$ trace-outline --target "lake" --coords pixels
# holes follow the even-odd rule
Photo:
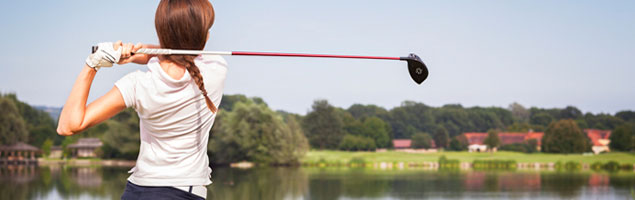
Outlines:
[[[615,173],[587,171],[571,172],[541,171],[481,171],[465,170],[443,171],[416,169],[390,169],[386,170],[376,169],[296,167],[271,167],[265,168],[237,169],[233,168],[214,168],[212,175],[213,184],[208,187],[208,199],[607,199],[631,199],[635,188],[635,172],[619,172]],[[128,168],[116,167],[83,167],[49,166],[30,167],[2,166],[0,170],[0,199],[119,199],[125,186]]]

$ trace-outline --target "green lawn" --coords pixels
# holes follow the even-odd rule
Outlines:
[[[576,161],[589,164],[597,161],[604,162],[613,160],[622,163],[635,163],[635,153],[608,153],[596,155],[568,154],[570,155],[560,154],[549,154],[539,153],[529,154],[513,152],[480,153],[458,152],[449,152],[427,153],[420,154],[400,152],[391,151],[383,152],[352,152],[340,151],[318,150],[310,150],[301,161],[304,163],[314,163],[322,159],[329,163],[347,163],[352,157],[361,157],[367,162],[427,162],[438,161],[439,156],[444,155],[449,159],[458,159],[462,162],[471,162],[476,159],[498,159],[507,160],[512,159],[520,163],[538,162],[540,163]]]

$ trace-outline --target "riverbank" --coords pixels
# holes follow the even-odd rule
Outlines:
[[[471,163],[475,160],[513,160],[519,163],[543,163],[541,164],[561,162],[564,163],[569,161],[576,162],[583,164],[591,164],[595,162],[602,162],[615,161],[621,164],[631,164],[635,163],[635,153],[612,152],[595,155],[591,154],[555,154],[537,153],[529,154],[525,153],[501,151],[493,153],[447,152],[415,153],[411,153],[395,151],[377,152],[355,152],[341,151],[319,150],[310,150],[301,161],[304,164],[308,164],[321,162],[332,163],[349,163],[353,158],[360,159],[368,163],[379,163],[383,162],[390,163],[397,163],[401,162],[406,163],[433,162],[437,162],[441,156],[445,156],[449,159],[455,159],[462,163]]]
[[[135,165],[135,161],[123,160],[105,160],[92,158],[90,159],[58,159],[38,158],[38,165],[47,166],[54,165],[58,165],[81,166],[93,166],[126,167],[132,167]]]

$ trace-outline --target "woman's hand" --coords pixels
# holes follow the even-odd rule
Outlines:
[[[120,41],[114,43],[114,47],[116,51],[118,48],[122,48],[121,54],[121,58],[118,63],[119,64],[121,65],[126,64],[132,62],[132,63],[141,64],[147,64],[150,58],[151,58],[155,55],[141,54],[135,54],[133,53],[142,48],[157,48],[160,46],[156,45],[147,45],[140,43],[136,43],[138,44],[134,45],[131,43],[125,43],[125,44]]]

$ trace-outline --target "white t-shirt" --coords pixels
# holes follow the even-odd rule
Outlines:
[[[143,186],[198,186],[211,184],[211,170],[207,153],[207,148],[209,133],[216,115],[211,112],[206,105],[204,97],[187,71],[180,80],[175,80],[162,70],[159,64],[159,59],[155,57],[149,60],[147,72],[137,71],[128,74],[116,82],[115,85],[121,93],[127,107],[133,107],[137,112],[140,119],[140,132],[141,144],[136,166],[129,171],[132,175],[127,179],[132,183]],[[212,56],[206,55],[196,57],[195,62],[201,73],[208,96],[217,107],[220,105],[227,71],[227,62],[220,56]]]

